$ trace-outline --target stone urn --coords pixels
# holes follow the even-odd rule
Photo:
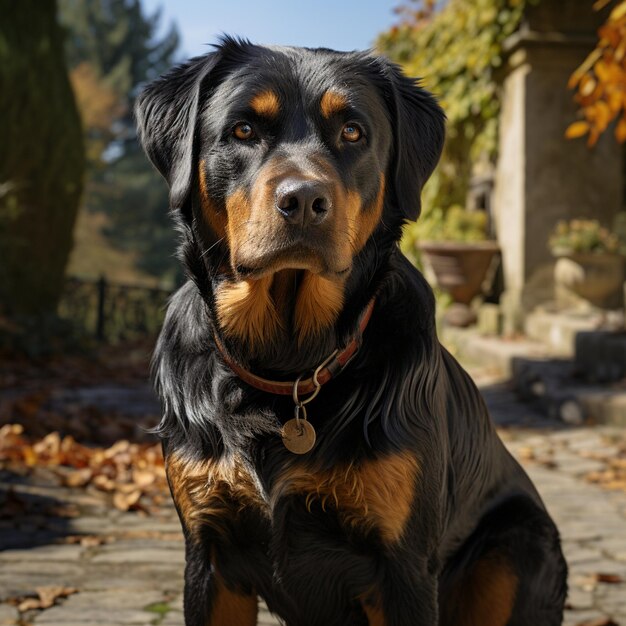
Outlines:
[[[606,253],[574,253],[559,255],[555,264],[554,274],[556,299],[558,306],[569,307],[585,303],[604,309],[615,309],[624,307],[624,257],[618,254]]]
[[[456,326],[468,326],[476,321],[476,316],[469,306],[473,299],[483,292],[488,274],[496,256],[501,250],[495,241],[487,241],[467,243],[448,241],[425,241],[419,243],[419,248],[423,254],[425,260],[432,270],[438,287],[451,296],[452,302],[444,317],[447,323]]]

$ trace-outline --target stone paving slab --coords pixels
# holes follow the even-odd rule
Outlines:
[[[5,626],[16,624],[18,617],[18,611],[13,607],[6,604],[0,604],[0,625]]]

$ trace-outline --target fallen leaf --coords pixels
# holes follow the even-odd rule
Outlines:
[[[556,469],[559,467],[558,463],[553,460],[554,459],[547,458],[543,458],[539,460],[540,465],[548,469]]]
[[[154,472],[147,470],[134,470],[132,473],[132,479],[135,484],[140,487],[147,487],[153,484],[156,480],[156,476]]]
[[[44,609],[52,607],[58,599],[67,597],[78,592],[78,589],[72,587],[54,586],[45,586],[35,588],[38,598],[27,598],[18,604],[17,608],[21,612],[36,609]]]
[[[611,584],[618,584],[623,582],[623,578],[617,574],[601,573],[594,573],[594,579],[599,582]]]
[[[43,608],[39,599],[37,598],[28,598],[19,603],[17,607],[19,612],[24,612],[30,610]]]
[[[524,446],[520,448],[518,453],[520,458],[524,460],[530,460],[535,458],[535,453],[533,448],[529,446]]]
[[[125,440],[120,440],[104,451],[104,456],[108,459],[112,458],[117,455],[128,450],[130,446],[129,441]]]
[[[78,470],[77,470],[70,473],[65,476],[63,481],[66,486],[71,487],[81,487],[87,484],[91,479],[93,475],[92,469],[88,468],[83,468]]]
[[[115,507],[119,510],[123,511],[127,511],[138,502],[141,496],[142,491],[138,489],[128,494],[118,491],[113,495],[113,503]]]
[[[35,589],[38,594],[42,604],[42,608],[48,608],[54,605],[58,598],[64,598],[79,592],[77,588],[60,586],[46,586],[44,587],[38,587]]]
[[[84,547],[94,547],[109,543],[114,540],[112,536],[98,535],[69,535],[62,539],[61,543],[70,544],[78,544]]]

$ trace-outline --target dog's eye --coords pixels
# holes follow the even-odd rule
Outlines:
[[[357,124],[353,123],[349,123],[343,126],[342,133],[342,138],[346,141],[354,143],[360,140],[362,136],[362,130]]]
[[[254,132],[251,125],[245,122],[241,122],[236,125],[233,130],[233,135],[238,139],[243,141],[251,139],[254,137]]]

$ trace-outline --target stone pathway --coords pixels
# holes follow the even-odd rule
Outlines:
[[[17,476],[10,484],[0,482],[0,490],[11,488],[21,496],[43,504],[60,500],[67,509],[54,518],[37,514],[37,505],[18,524],[0,521],[0,625],[67,626],[111,626],[142,625],[183,626],[182,599],[183,544],[176,515],[169,503],[155,517],[114,511],[89,491],[23,483]],[[596,456],[607,451],[608,439],[625,433],[605,428],[566,429],[547,420],[519,401],[504,387],[477,373],[477,378],[508,448],[524,463],[561,530],[566,556],[570,566],[570,590],[565,626],[575,626],[610,616],[615,623],[626,626],[626,492],[609,491],[587,481],[584,476],[605,467]],[[75,591],[48,608],[18,611],[17,604],[34,595],[37,588],[56,586]],[[266,626],[278,623],[263,609],[258,622]]]

